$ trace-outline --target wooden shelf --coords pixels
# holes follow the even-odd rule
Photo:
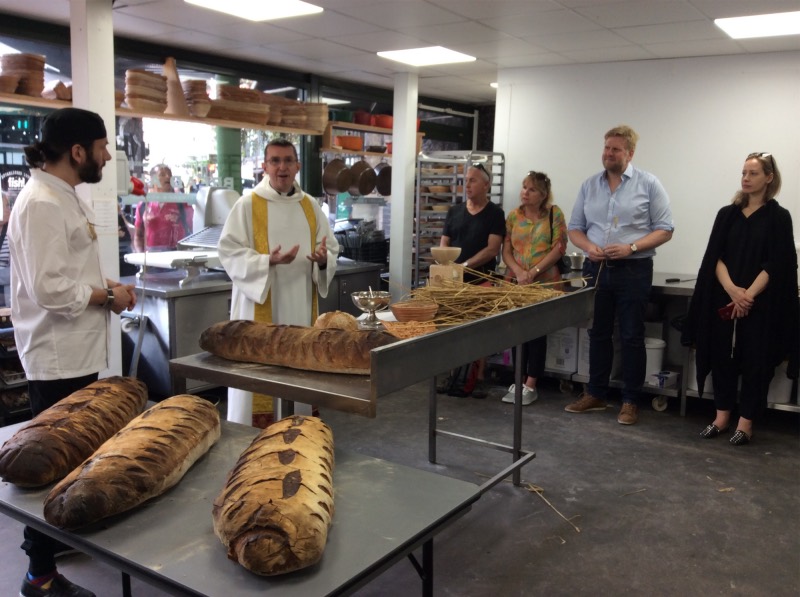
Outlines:
[[[321,149],[322,152],[332,153],[346,155],[369,156],[380,157],[384,157],[391,158],[392,154],[384,152],[383,153],[363,151],[349,150],[337,147],[327,146],[323,146]]]
[[[156,112],[135,111],[128,108],[120,107],[115,110],[117,116],[137,118],[153,118],[157,119],[187,122],[212,126],[240,129],[261,130],[282,133],[292,133],[304,135],[321,135],[323,131],[311,129],[306,129],[259,124],[220,119],[177,116]],[[4,103],[41,108],[56,109],[69,107],[73,104],[68,101],[52,100],[17,94],[8,94],[0,93],[0,103]]]
[[[392,129],[378,127],[347,122],[335,121],[329,121],[323,133],[322,152],[335,153],[346,155],[366,156],[391,158],[392,154],[386,152],[382,153],[374,152],[350,150],[338,148],[334,143],[334,129],[353,131],[364,133],[370,133],[379,134],[391,137],[393,133]],[[416,148],[418,154],[421,150],[422,140],[424,133],[416,132],[417,139]]]

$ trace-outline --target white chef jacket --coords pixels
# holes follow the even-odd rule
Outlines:
[[[306,258],[312,253],[308,221],[300,204],[304,194],[296,182],[293,195],[281,194],[271,188],[266,177],[253,191],[268,200],[268,234],[270,250],[280,245],[282,253],[296,245],[300,246],[293,263],[270,266],[268,254],[258,253],[254,248],[252,212],[252,195],[248,192],[235,203],[223,229],[218,246],[220,261],[233,283],[231,313],[231,319],[254,319],[254,304],[264,302],[270,289],[274,324],[312,326],[312,292],[318,291],[320,296],[326,297],[330,280],[334,277],[339,247],[326,218],[316,200],[311,199],[316,217],[316,246],[325,238],[328,252],[327,268],[323,270]],[[250,425],[252,421],[252,393],[231,388],[228,393],[228,420]]]
[[[49,380],[74,378],[96,373],[108,367],[107,335],[109,310],[89,305],[92,287],[102,288],[106,286],[100,263],[98,243],[92,236],[89,224],[95,221],[93,209],[79,198],[72,186],[63,180],[42,170],[34,169],[30,179],[17,197],[7,232],[11,257],[12,318],[17,349],[27,378],[31,380]]]

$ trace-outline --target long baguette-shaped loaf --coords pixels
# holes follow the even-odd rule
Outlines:
[[[134,419],[106,442],[89,458],[54,487],[44,500],[44,517],[52,525],[67,529],[75,529],[131,509],[164,492],[178,482],[186,472],[220,437],[220,420],[216,406],[199,397],[185,394],[171,397],[155,405]]]
[[[263,430],[243,453],[229,475],[225,486],[214,502],[212,514],[215,532],[228,550],[228,557],[254,573],[262,575],[282,574],[313,565],[322,557],[334,509],[333,496],[333,477],[334,459],[332,430],[318,418],[294,416],[282,420]]]
[[[353,331],[261,323],[247,320],[233,320],[215,324],[204,331],[200,339],[201,348],[226,359],[325,372],[357,374],[370,374],[370,350],[397,341],[392,335],[375,331]]]
[[[5,480],[21,487],[39,487],[61,479],[88,457],[105,441],[145,409],[148,397],[146,384],[134,378],[116,376],[99,380],[74,393],[42,412],[16,432],[0,449],[0,475]]]

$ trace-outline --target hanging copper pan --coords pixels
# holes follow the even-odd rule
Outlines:
[[[323,170],[323,188],[326,193],[334,195],[340,193],[348,191],[354,181],[351,171],[341,159],[336,158],[330,161]]]
[[[349,170],[354,178],[349,190],[351,195],[358,196],[368,195],[372,193],[375,188],[377,177],[375,170],[366,161],[362,159],[352,166]]]
[[[376,187],[379,194],[383,196],[391,196],[391,175],[392,169],[391,165],[386,162],[382,162],[375,166],[375,171],[377,174],[377,180]]]

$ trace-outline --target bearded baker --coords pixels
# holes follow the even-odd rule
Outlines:
[[[311,326],[317,317],[318,294],[325,298],[335,271],[339,246],[316,199],[304,193],[295,179],[301,167],[295,147],[290,141],[281,138],[270,141],[265,150],[264,170],[267,175],[251,192],[243,195],[235,204],[224,226],[218,247],[220,260],[233,283],[231,319],[247,319],[269,323]],[[272,397],[231,388],[228,392],[228,420],[264,428],[275,420]],[[311,414],[311,407],[298,407],[297,412],[304,410]]]

